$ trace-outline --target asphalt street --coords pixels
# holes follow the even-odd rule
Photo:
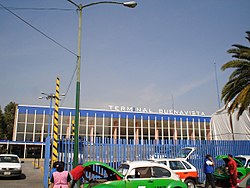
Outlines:
[[[21,188],[19,187],[26,188],[43,188],[43,168],[39,168],[37,165],[37,161],[36,160],[36,165],[34,168],[34,159],[20,159],[25,162],[23,163],[22,164],[22,168],[23,174],[18,178],[0,178],[0,188]],[[42,167],[43,163],[43,161],[38,161],[40,162],[40,166]]]

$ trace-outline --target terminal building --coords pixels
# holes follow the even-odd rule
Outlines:
[[[145,108],[118,106],[111,106],[111,104],[107,110],[89,109],[80,109],[79,126],[79,139],[83,138],[90,142],[94,142],[96,138],[102,139],[111,138],[115,141],[121,139],[132,140],[136,143],[142,143],[147,140],[186,140],[213,140],[213,133],[210,126],[211,117],[197,111],[179,111],[160,109],[156,112]],[[16,109],[13,133],[13,142],[11,146],[20,156],[29,157],[36,151],[40,153],[42,157],[44,153],[45,138],[47,137],[50,114],[49,116],[50,107],[43,106],[21,105],[17,105]],[[66,108],[62,107],[59,108],[58,133],[59,139],[68,138],[72,135],[72,131],[75,112],[75,108]],[[53,133],[53,112],[50,124],[51,124],[51,136]]]

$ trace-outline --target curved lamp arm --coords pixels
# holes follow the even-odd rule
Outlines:
[[[69,2],[73,4],[80,9],[82,9],[93,5],[102,4],[120,4],[130,8],[133,8],[137,6],[137,3],[134,1],[125,2],[121,3],[123,2],[109,1],[104,1],[96,2],[85,5],[78,5],[71,0],[68,0]]]

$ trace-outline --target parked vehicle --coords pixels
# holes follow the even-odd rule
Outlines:
[[[250,172],[248,175],[243,178],[244,179],[239,180],[237,187],[238,188],[250,188]]]
[[[179,158],[187,161],[195,151],[196,149],[196,147],[185,147],[181,149],[175,158]]]
[[[11,154],[0,154],[0,176],[3,177],[7,177],[20,176],[22,173],[22,168],[21,163],[23,163],[23,161],[21,161],[17,155]]]
[[[245,168],[250,168],[250,155],[238,155],[234,157],[239,160],[243,165]]]
[[[172,188],[185,188],[187,187],[172,170],[165,166],[165,165],[153,162],[146,161],[142,161],[126,162],[121,164],[117,171],[116,170],[104,163],[95,161],[87,162],[87,163],[83,164],[84,167],[89,166],[93,168],[91,169],[97,170],[103,174],[101,176],[95,175],[92,180],[84,184],[85,188],[89,187],[100,188],[115,188],[119,187],[128,188],[153,188],[157,187]]]
[[[215,179],[216,181],[216,185],[221,186],[227,186],[227,184],[229,181],[229,174],[227,169],[228,157],[227,155],[220,155],[215,158],[218,160],[223,160],[224,162],[224,164],[223,165],[216,168],[214,174]],[[250,168],[248,167],[244,167],[244,166],[240,160],[238,158],[234,157],[233,159],[235,160],[237,164],[238,178],[240,180],[244,178],[249,172],[250,174]]]
[[[179,176],[181,180],[187,184],[189,188],[195,188],[195,186],[198,182],[198,172],[196,168],[192,164],[185,160],[185,158],[170,159],[166,158],[162,158],[160,159],[150,159],[150,161],[152,161],[163,164],[170,168],[172,170]]]
[[[170,153],[175,153],[177,154],[173,155],[165,153],[167,152],[161,151],[159,150],[161,149],[154,149],[158,151],[154,153],[155,154],[149,156],[149,159],[164,158],[180,158],[184,160],[186,160],[196,158],[196,155],[194,155],[196,148],[197,147],[183,147],[185,148],[181,148],[177,153],[176,152],[176,151],[171,152],[171,151],[170,149]]]

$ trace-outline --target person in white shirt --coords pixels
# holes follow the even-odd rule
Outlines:
[[[211,188],[216,188],[213,174],[214,172],[214,162],[212,156],[209,154],[207,154],[205,158],[204,165],[204,172],[206,175],[205,188],[208,188],[210,184],[213,187]]]

